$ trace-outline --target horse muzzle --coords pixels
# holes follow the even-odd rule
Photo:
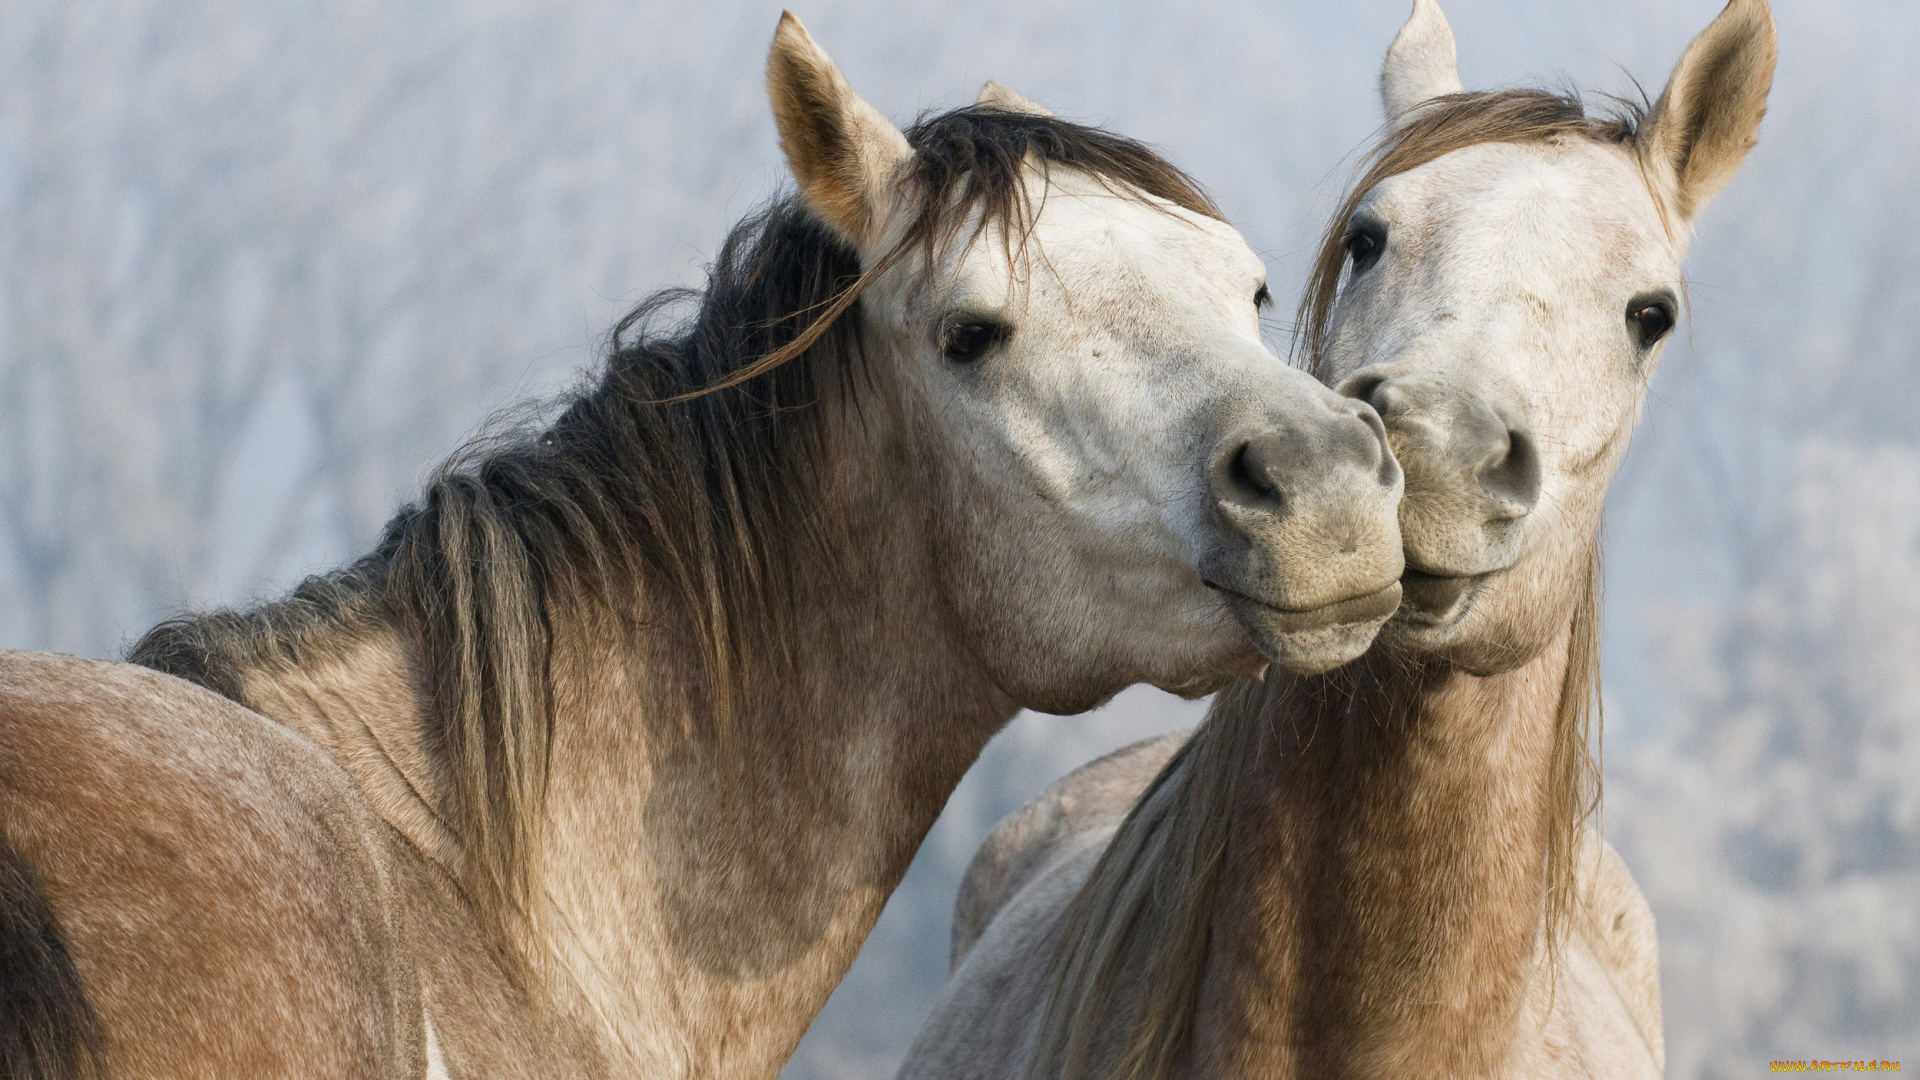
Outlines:
[[[1383,422],[1390,445],[1405,474],[1405,494],[1398,511],[1406,562],[1402,605],[1395,623],[1420,637],[1443,636],[1461,623],[1488,579],[1518,562],[1527,524],[1543,489],[1541,460],[1536,439],[1520,420],[1518,407],[1423,374],[1391,374],[1369,367],[1343,382],[1339,392],[1370,404]]]
[[[1222,439],[1209,459],[1206,476],[1217,541],[1199,567],[1207,585],[1225,597],[1234,615],[1268,660],[1295,671],[1314,674],[1343,664],[1363,653],[1400,603],[1403,557],[1397,510],[1404,481],[1380,418],[1365,404],[1322,392],[1297,399],[1284,413]]]

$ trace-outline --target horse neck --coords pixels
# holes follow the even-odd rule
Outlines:
[[[1550,828],[1549,779],[1557,708],[1568,669],[1570,626],[1527,666],[1483,679],[1377,650],[1351,670],[1316,679],[1273,680],[1260,747],[1240,779],[1195,1030],[1194,1076],[1495,1075],[1512,1049],[1523,1004],[1539,963]]]
[[[690,622],[667,607],[615,612],[601,596],[557,595],[547,602],[552,726],[541,836],[533,864],[534,940],[519,943],[548,989],[549,1005],[609,1058],[642,1067],[686,1064],[698,1076],[772,1075],[846,969],[965,769],[1018,707],[975,667],[946,610],[915,492],[924,486],[882,418],[869,415],[867,439],[835,481],[848,508],[844,573],[798,572],[791,640],[734,677],[752,693],[737,697],[725,723],[715,722]],[[353,774],[384,817],[453,876],[463,873],[459,844],[435,794],[439,767],[426,746],[414,643],[403,626],[376,623],[294,665],[268,664],[246,673],[242,696],[249,705],[313,736]]]
[[[456,876],[462,872],[461,842],[436,793],[438,772],[422,739],[428,706],[417,676],[415,643],[402,627],[384,623],[362,624],[332,633],[322,647],[301,649],[298,661],[241,662],[236,696],[244,705],[307,735],[328,751],[352,775],[377,812],[429,859]]]
[[[902,454],[867,448],[856,456],[874,470],[842,478],[850,492],[848,573],[796,574],[795,620],[784,656],[762,656],[737,677],[748,689],[722,723],[703,709],[692,645],[671,615],[650,619],[640,647],[629,647],[603,616],[571,617],[554,629],[555,729],[538,888],[549,906],[540,950],[552,961],[557,1003],[604,1036],[611,1056],[648,1072],[676,1063],[693,1075],[757,1076],[775,1073],[846,970],[962,774],[1018,707],[976,670],[944,611]],[[675,1032],[672,1051],[654,1052],[663,1030]]]

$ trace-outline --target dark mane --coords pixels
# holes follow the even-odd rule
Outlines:
[[[1363,198],[1384,180],[1410,171],[1454,151],[1487,142],[1540,143],[1567,138],[1584,138],[1602,142],[1632,144],[1644,117],[1643,106],[1615,97],[1616,116],[1590,116],[1578,94],[1525,88],[1448,94],[1423,103],[1397,128],[1389,131],[1362,159],[1360,175],[1333,216],[1322,241],[1297,313],[1295,345],[1317,374],[1327,341],[1325,337],[1346,259],[1346,226]]]
[[[908,181],[916,191],[919,211],[899,249],[901,254],[918,246],[930,260],[942,243],[956,234],[965,214],[977,207],[981,212],[980,229],[997,224],[1007,226],[1009,251],[1023,239],[1035,216],[1025,181],[1025,166],[1036,165],[1044,172],[1057,168],[1077,171],[1104,182],[1123,196],[1159,198],[1198,215],[1220,219],[1220,211],[1193,179],[1146,146],[1131,139],[1050,116],[985,107],[970,107],[921,119],[905,133],[915,152]]]
[[[858,297],[877,275],[918,249],[929,261],[968,224],[1005,227],[1010,258],[1032,225],[1027,167],[1083,171],[1130,197],[1151,197],[1214,218],[1218,210],[1182,172],[1136,141],[1048,116],[971,107],[921,119],[909,130],[911,221],[902,244],[869,267],[795,196],[780,198],[730,231],[702,293],[667,291],[649,298],[617,325],[603,369],[548,427],[478,441],[439,468],[421,500],[395,515],[374,551],[346,568],[302,582],[289,596],[252,608],[183,616],[153,627],[130,651],[128,660],[196,682],[244,703],[248,675],[323,662],[375,633],[397,629],[413,648],[415,687],[426,706],[424,744],[438,767],[442,808],[467,852],[470,893],[502,931],[526,916],[529,852],[536,844],[552,716],[549,659],[556,601],[585,602],[631,634],[638,613],[691,639],[698,670],[689,697],[724,738],[729,717],[748,704],[749,672],[778,671],[789,639],[796,574],[836,572],[835,512],[818,481],[834,444],[816,401],[829,394],[857,394],[870,372],[863,357]],[[694,309],[677,327],[659,327],[683,303]]]

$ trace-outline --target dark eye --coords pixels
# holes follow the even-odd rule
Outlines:
[[[1675,317],[1672,303],[1665,299],[1638,298],[1628,306],[1628,320],[1641,349],[1650,349],[1661,341],[1675,326]]]
[[[1384,252],[1386,241],[1386,232],[1384,227],[1376,223],[1368,222],[1354,224],[1342,242],[1352,262],[1353,273],[1357,275],[1365,272],[1373,266]]]
[[[966,363],[981,359],[1004,335],[1003,329],[996,324],[983,321],[968,321],[949,326],[943,334],[940,345],[943,355],[947,360],[957,363]]]
[[[1257,290],[1254,296],[1254,304],[1257,309],[1263,309],[1272,306],[1273,301],[1268,286],[1263,283]]]

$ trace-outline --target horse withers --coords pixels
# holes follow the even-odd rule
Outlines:
[[[663,328],[672,299],[651,301],[621,325],[599,377],[541,429],[488,441],[447,465],[364,559],[257,608],[181,618],[151,631],[123,665],[25,653],[0,655],[0,951],[0,1072],[40,1077],[480,1076],[773,1076],[839,979],[949,794],[989,737],[1021,708],[1078,712],[1139,681],[1194,695],[1268,664],[1319,672],[1361,653],[1400,600],[1399,473],[1373,408],[1288,367],[1260,344],[1264,267],[1189,178],[1135,141],[1061,120],[1004,89],[901,131],[858,96],[790,15],[774,39],[767,76],[782,144],[800,189],[734,229],[683,322]]]
[[[1681,261],[1694,220],[1752,147],[1771,84],[1777,37],[1765,0],[1734,0],[1688,48],[1652,110],[1599,119],[1568,98],[1530,90],[1462,93],[1452,33],[1434,0],[1418,0],[1381,72],[1388,133],[1329,230],[1302,311],[1303,340],[1320,376],[1378,409],[1406,475],[1404,607],[1359,662],[1318,676],[1279,671],[1224,691],[1198,733],[1139,744],[1072,774],[994,830],[969,870],[955,913],[953,978],[899,1075],[908,1080],[1018,1077],[1126,1080],[1328,1077],[1657,1077],[1664,1062],[1652,915],[1622,862],[1585,824],[1598,795],[1589,721],[1598,690],[1598,532],[1605,494],[1682,301]]]

